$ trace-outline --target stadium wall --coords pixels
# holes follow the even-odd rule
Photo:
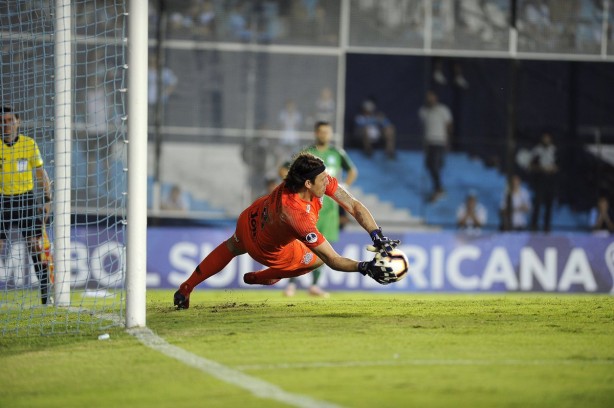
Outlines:
[[[349,291],[358,290],[388,292],[542,292],[565,293],[614,293],[614,239],[610,236],[576,233],[554,234],[508,233],[468,234],[449,232],[408,233],[392,235],[402,241],[401,249],[407,253],[411,266],[407,279],[395,284],[382,286],[358,274],[348,274],[327,270],[319,282],[329,290]],[[147,288],[174,289],[188,277],[202,258],[233,233],[231,228],[155,227],[148,229],[147,270]],[[90,231],[86,234],[77,228],[72,239],[71,285],[75,288],[83,288],[87,285],[100,289],[121,287],[124,281],[122,259],[124,236],[110,233],[102,228],[97,236]],[[245,285],[241,278],[246,272],[262,269],[260,265],[245,255],[234,260],[221,272],[201,284],[200,289],[216,289],[265,288]],[[366,234],[358,232],[342,232],[340,239],[334,246],[341,255],[357,259],[368,259],[373,255],[364,249],[368,239]],[[22,271],[25,261],[0,264],[0,287],[32,284],[36,276],[31,268]],[[15,245],[13,259],[26,252]],[[309,285],[310,277],[306,276],[299,281],[305,286]],[[283,281],[275,286],[282,287],[287,282]]]
[[[612,236],[577,233],[534,234],[530,233],[495,233],[467,234],[455,232],[409,232],[392,236],[402,240],[402,249],[407,253],[411,266],[408,276],[405,280],[388,286],[382,286],[358,274],[348,274],[327,270],[319,282],[329,290],[362,290],[388,292],[540,292],[567,293],[614,293],[614,240]],[[148,232],[147,267],[147,287],[151,289],[160,288],[175,288],[186,279],[203,257],[234,232],[229,228],[149,227]],[[86,233],[77,227],[72,238],[72,254],[71,283],[72,287],[114,288],[123,286],[125,267],[122,262],[123,236],[111,235],[104,229],[100,229],[98,234]],[[248,287],[241,281],[244,273],[263,268],[247,256],[241,256],[233,261],[221,272],[202,284],[201,289],[230,289]],[[333,244],[339,253],[355,259],[367,259],[372,255],[364,249],[368,238],[363,232],[342,232],[339,242]],[[0,264],[0,285],[24,285],[36,277],[34,273],[17,269],[22,263]],[[300,281],[307,286],[310,280],[309,275]],[[286,285],[284,280],[275,286]],[[17,245],[15,251],[20,252]]]

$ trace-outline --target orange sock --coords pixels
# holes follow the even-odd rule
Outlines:
[[[234,256],[228,248],[225,241],[224,241],[202,260],[191,275],[180,287],[180,289],[184,295],[189,295],[194,288],[203,281],[221,271],[234,257]]]

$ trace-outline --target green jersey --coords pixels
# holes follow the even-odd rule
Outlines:
[[[344,170],[346,172],[355,167],[353,163],[347,154],[343,149],[332,146],[323,151],[318,150],[315,145],[313,145],[304,150],[322,159],[330,175],[340,180]],[[329,242],[336,242],[339,238],[339,206],[331,197],[323,196],[323,206],[319,214],[319,218],[317,224],[317,228]]]

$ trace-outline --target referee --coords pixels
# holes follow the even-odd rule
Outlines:
[[[12,231],[18,231],[26,241],[40,285],[41,304],[52,303],[50,292],[50,276],[47,258],[43,254],[43,233],[47,217],[50,212],[52,198],[51,183],[47,173],[43,166],[43,161],[37,143],[31,138],[19,133],[19,128],[21,123],[19,115],[10,107],[4,106],[0,108],[1,120],[2,143],[0,147],[0,227],[0,241],[2,245]],[[42,191],[43,210],[39,205],[35,193],[35,178],[38,189]]]

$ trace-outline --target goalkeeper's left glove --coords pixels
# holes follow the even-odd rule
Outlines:
[[[391,251],[395,248],[400,244],[400,240],[392,240],[384,236],[383,235],[381,228],[379,228],[369,233],[373,241],[373,245],[368,245],[367,250],[374,252],[379,252],[383,256],[389,255]]]
[[[376,254],[375,258],[370,261],[365,261],[359,262],[358,266],[358,270],[362,275],[369,276],[377,282],[383,285],[386,285],[393,282],[397,280],[396,274],[394,274],[391,267],[387,266],[385,262]]]

